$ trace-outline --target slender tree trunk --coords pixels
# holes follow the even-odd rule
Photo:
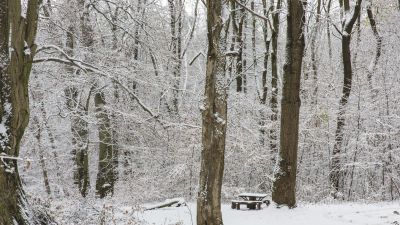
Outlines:
[[[230,1],[230,11],[231,9],[230,18],[230,22],[232,29],[232,36],[230,50],[232,53],[235,49],[235,46],[237,42],[238,36],[238,27],[237,20],[236,15],[237,17],[236,6],[236,2],[234,1]],[[228,73],[230,77],[232,76],[233,66],[234,63],[236,59],[236,63],[237,61],[236,54],[234,54],[231,58],[231,63],[228,68]]]
[[[271,82],[271,94],[270,105],[272,113],[270,118],[271,120],[272,126],[269,133],[270,139],[270,147],[271,155],[274,156],[278,153],[277,142],[277,125],[276,125],[278,117],[278,67],[277,63],[278,47],[279,30],[280,22],[279,15],[281,8],[281,0],[277,0],[275,8],[275,1],[271,0],[270,5],[270,11],[274,13],[272,13],[273,28],[271,36],[272,47],[271,56],[271,69],[272,73]]]
[[[47,132],[49,139],[50,145],[52,150],[53,158],[55,165],[55,170],[57,178],[56,178],[58,182],[57,183],[58,191],[61,191],[63,194],[64,192],[64,188],[63,190],[64,185],[62,185],[63,179],[62,181],[62,176],[61,171],[60,164],[58,160],[58,155],[56,149],[57,151],[55,140],[52,132],[47,121],[47,114],[45,108],[44,103],[42,100],[40,108],[43,122],[47,131]],[[55,193],[56,191],[52,192]]]
[[[65,89],[64,91],[66,99],[66,105],[69,111],[71,112],[70,117],[71,122],[72,144],[72,151],[73,159],[75,163],[75,167],[73,171],[74,183],[77,185],[80,192],[83,197],[87,197],[88,189],[90,186],[89,178],[88,157],[88,125],[84,118],[86,115],[86,111],[85,107],[81,102],[79,92],[76,87],[70,86]],[[75,31],[73,27],[70,26],[67,33],[66,46],[68,55],[73,55],[74,43],[74,35]],[[67,71],[71,74],[75,72],[71,67],[67,67]]]
[[[243,72],[244,60],[244,44],[245,46],[244,39],[244,23],[246,19],[246,15],[245,10],[243,7],[241,7],[239,17],[238,30],[237,37],[238,51],[238,55],[236,65],[236,91],[239,92],[244,92],[245,86],[244,84],[245,76]],[[240,0],[243,4],[244,4],[244,0]]]
[[[28,206],[19,176],[17,163],[20,149],[20,142],[29,120],[29,114],[28,83],[32,65],[32,61],[36,51],[36,46],[35,41],[37,29],[39,4],[38,0],[29,0],[27,3],[27,9],[26,18],[21,16],[21,4],[20,0],[0,1],[0,125],[0,203],[0,224],[30,224],[27,220],[29,212]],[[10,53],[9,49],[14,49]]]
[[[261,90],[260,101],[262,105],[266,105],[267,103],[267,95],[268,91],[267,78],[269,54],[271,52],[269,51],[270,45],[270,40],[268,37],[268,22],[264,20],[263,29],[263,37],[265,48],[263,63],[263,67],[261,79]],[[260,111],[260,136],[261,134],[260,141],[263,146],[265,144],[266,134],[266,113],[263,109],[261,110]],[[268,17],[267,5],[266,0],[262,0],[264,17]]]
[[[318,50],[317,45],[317,37],[319,34],[320,30],[320,26],[321,6],[321,0],[317,0],[317,5],[315,23],[315,27],[312,34],[311,45],[311,59],[312,63],[313,81],[313,89],[312,104],[315,105],[318,103],[318,69],[317,50]]]
[[[139,45],[140,33],[140,29],[142,26],[143,22],[140,23],[142,24],[136,23],[135,28],[135,37],[134,44],[133,57],[135,61],[137,61],[139,57]],[[138,0],[137,7],[137,13],[138,15],[141,14],[143,20],[145,9],[144,5],[146,4],[146,0]]]
[[[345,116],[346,108],[350,94],[351,94],[353,71],[352,72],[351,51],[350,47],[351,39],[351,35],[354,24],[355,23],[360,12],[362,0],[357,0],[357,4],[354,8],[353,13],[350,17],[345,18],[342,24],[342,60],[344,71],[343,69],[344,78],[343,83],[342,96],[339,103],[339,111],[337,117],[337,126],[335,134],[335,142],[332,155],[331,168],[330,181],[332,189],[332,196],[335,198],[339,197],[340,187],[341,174],[341,170],[340,155],[342,150],[343,134],[344,136],[343,129],[345,125]],[[341,4],[341,10],[342,14],[346,14],[350,13],[350,5],[348,0],[344,0]]]
[[[261,103],[265,105],[267,102],[267,96],[268,90],[267,81],[268,63],[270,51],[269,52],[270,44],[270,40],[268,37],[268,21],[264,21],[263,30],[263,36],[265,48],[263,65],[264,67],[262,73],[262,86]],[[266,18],[268,16],[267,5],[266,0],[262,0],[264,17],[265,16]]]
[[[281,124],[279,157],[277,161],[277,167],[274,172],[274,178],[272,194],[272,200],[279,205],[285,205],[292,207],[296,207],[295,189],[296,183],[297,161],[299,122],[300,96],[300,80],[305,41],[303,31],[305,20],[304,4],[307,3],[301,0],[287,0],[287,6],[288,10],[287,19],[287,28],[286,33],[287,37],[286,50],[285,56],[286,60],[283,70],[283,80],[284,80],[281,104]]]
[[[46,192],[49,195],[47,196],[51,196],[51,190],[49,181],[47,168],[43,150],[43,148],[41,140],[42,130],[38,117],[35,116],[33,119],[34,126],[36,134],[35,135],[37,142],[37,148],[39,156],[39,163],[42,170],[43,179]]]
[[[368,68],[368,73],[367,77],[369,84],[370,88],[373,89],[372,77],[376,70],[379,59],[381,55],[382,43],[382,38],[379,33],[376,25],[376,21],[373,15],[372,8],[372,0],[370,0],[370,1],[367,7],[367,13],[370,25],[376,40],[376,53],[374,58],[369,69]]]
[[[227,110],[227,83],[225,75],[225,42],[223,33],[223,23],[222,18],[226,16],[227,10],[222,0],[207,0],[207,17],[208,39],[208,53],[206,69],[206,77],[204,110],[202,113],[203,126],[202,124],[202,140],[203,148],[201,154],[201,162],[199,188],[197,202],[197,225],[222,225],[221,202],[221,190],[224,167],[224,159],[226,132]]]
[[[182,34],[183,4],[182,0],[168,0],[170,12],[170,18],[171,40],[171,44],[172,46],[171,49],[173,61],[172,59],[173,88],[172,93],[173,93],[172,104],[172,110],[170,107],[169,111],[176,114],[178,113],[179,97],[179,92],[181,72],[182,64],[181,56],[182,46]]]
[[[329,21],[326,24],[327,35],[328,45],[328,49],[329,61],[330,67],[331,77],[333,77],[333,55],[332,50],[331,33],[330,29],[331,25]],[[329,20],[330,16],[331,0],[328,0],[328,2],[326,8],[326,16]]]
[[[254,76],[256,74],[257,62],[257,57],[256,40],[256,20],[255,15],[252,15],[252,48],[253,68],[253,72]],[[255,9],[255,5],[254,0],[252,0],[251,3],[251,10],[254,11]]]
[[[74,183],[78,185],[78,189],[83,197],[86,197],[88,190],[90,186],[89,176],[88,157],[88,123],[84,118],[87,114],[87,108],[81,104],[79,93],[76,87],[70,87],[65,90],[65,94],[67,99],[67,107],[71,113],[71,121],[72,143],[73,148],[72,153],[74,160],[75,164],[74,173]]]

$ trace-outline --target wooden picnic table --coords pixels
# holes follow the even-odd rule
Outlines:
[[[237,208],[239,211],[241,203],[246,205],[248,209],[261,209],[261,205],[264,201],[267,205],[269,205],[269,201],[267,200],[263,200],[266,196],[267,198],[267,194],[261,193],[241,193],[237,196],[243,200],[233,200],[232,203],[232,209]]]
[[[266,196],[267,198],[267,194],[261,193],[241,193],[237,196],[239,197],[245,199],[243,200],[254,201],[262,201]]]

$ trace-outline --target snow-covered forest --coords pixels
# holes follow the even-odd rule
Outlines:
[[[400,224],[400,0],[90,0],[0,0],[0,225],[19,224],[154,224],[159,225],[314,224]],[[251,210],[250,201],[244,202],[249,209],[236,210],[233,201],[241,193],[265,193],[271,205],[253,203],[262,210]],[[169,201],[180,208],[163,207]]]

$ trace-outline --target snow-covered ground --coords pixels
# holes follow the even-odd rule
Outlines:
[[[365,204],[357,203],[327,204],[301,204],[296,208],[290,210],[286,208],[278,209],[272,206],[267,207],[263,204],[262,210],[241,210],[231,209],[229,203],[222,206],[223,219],[225,225],[383,225],[387,224],[400,225],[400,202],[392,202],[388,203],[384,203]],[[139,215],[140,219],[146,221],[150,224],[159,225],[192,225],[196,224],[196,205],[193,203],[186,207],[172,208],[166,208],[147,211]]]

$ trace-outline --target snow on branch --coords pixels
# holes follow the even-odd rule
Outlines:
[[[60,58],[56,57],[51,57],[41,58],[33,60],[33,63],[50,62],[56,62],[65,64],[77,67],[81,69],[86,72],[92,72],[100,75],[104,77],[108,78],[117,84],[121,87],[132,97],[138,102],[139,106],[153,118],[160,122],[164,127],[164,125],[158,118],[160,113],[154,113],[149,107],[144,104],[138,96],[120,81],[116,78],[105,72],[93,65],[74,58],[65,53],[62,49],[57,46],[52,45],[48,45],[41,48],[37,51],[42,51],[46,49],[50,49],[52,48],[60,52],[65,58],[65,59]]]
[[[171,127],[178,127],[201,128],[196,125],[187,124],[183,123],[172,123],[159,119],[159,112],[155,113],[144,103],[141,100],[137,95],[119,80],[113,76],[93,65],[78,59],[74,58],[70,56],[62,49],[57,46],[53,45],[48,45],[40,48],[38,52],[49,49],[54,49],[61,53],[65,58],[53,57],[49,57],[34,59],[32,63],[51,62],[55,62],[64,64],[76,67],[86,72],[92,72],[98,74],[111,80],[117,84],[125,90],[131,97],[135,99],[141,108],[146,112],[153,118],[162,125],[164,129]]]

